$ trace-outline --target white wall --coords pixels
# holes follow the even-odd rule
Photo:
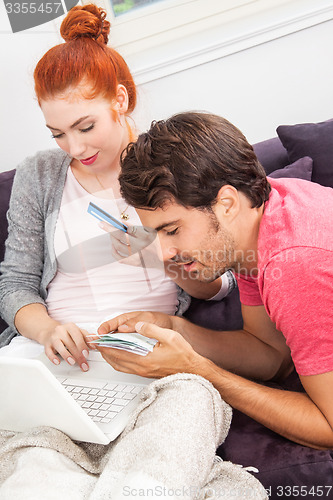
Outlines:
[[[137,122],[143,128],[148,127],[151,119],[161,119],[181,110],[204,110],[222,115],[238,126],[252,143],[274,136],[277,125],[326,120],[333,117],[333,20],[332,20],[232,55],[187,70],[146,84],[140,90],[140,104],[137,115]]]
[[[56,146],[50,133],[45,127],[43,117],[34,95],[33,84],[33,70],[39,58],[53,45],[59,42],[59,36],[56,32],[54,21],[40,27],[13,34],[11,30],[3,2],[0,2],[0,116],[0,152],[1,156],[0,171],[10,170],[15,167],[22,159],[38,150]]]
[[[333,19],[303,30],[208,63],[140,85],[139,90],[139,104],[134,118],[140,129],[148,128],[151,120],[165,118],[176,112],[186,110],[205,110],[223,115],[240,128],[252,143],[274,136],[276,127],[280,124],[325,120],[333,117],[333,66],[332,62],[333,40]],[[43,117],[34,98],[32,74],[35,63],[48,48],[60,41],[54,23],[50,22],[42,27],[15,34],[11,33],[3,3],[0,3],[0,37],[1,49],[0,60],[1,66],[0,89],[0,132],[1,156],[0,171],[8,170],[15,167],[20,160],[38,150],[56,146],[44,124]]]

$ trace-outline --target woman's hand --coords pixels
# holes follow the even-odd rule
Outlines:
[[[78,326],[73,323],[68,323],[64,324],[58,324],[51,330],[43,331],[40,337],[40,341],[44,346],[46,355],[54,364],[58,365],[60,362],[57,356],[58,353],[69,365],[74,365],[77,361],[82,371],[87,371],[89,367],[87,360],[89,352],[89,347],[86,341],[86,336],[89,335],[87,331],[79,328]]]
[[[118,260],[126,259],[126,264],[137,266],[142,266],[142,256],[140,252],[150,246],[155,240],[157,243],[157,235],[156,231],[148,227],[127,225],[127,232],[122,231],[105,222],[100,221],[99,226],[105,231],[109,233],[112,243],[113,253],[114,257]],[[147,251],[145,251],[144,260],[145,267],[159,267],[163,268],[163,263],[159,254],[158,245],[154,245]]]

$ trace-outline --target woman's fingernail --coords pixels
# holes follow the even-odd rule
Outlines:
[[[137,322],[135,326],[136,331],[137,331],[139,332],[144,324],[144,322]]]
[[[87,364],[85,363],[84,362],[81,366],[81,367],[84,372],[88,371],[89,368]]]
[[[75,364],[75,360],[73,358],[69,357],[68,356],[67,361],[70,365],[74,365]]]
[[[82,353],[85,358],[88,358],[89,354],[90,353],[86,350],[83,350]]]
[[[53,361],[53,362],[55,365],[59,365],[60,363],[59,359],[58,358],[54,358]]]

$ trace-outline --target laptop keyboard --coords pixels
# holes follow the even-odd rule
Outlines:
[[[85,381],[77,379],[58,379],[69,393],[92,419],[95,422],[108,423],[125,408],[130,401],[131,401],[142,391],[144,387],[139,385],[130,385],[111,383],[95,380]]]

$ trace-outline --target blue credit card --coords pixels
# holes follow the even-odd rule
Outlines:
[[[122,230],[123,232],[127,232],[128,228],[127,226],[102,209],[96,205],[94,203],[90,202],[87,210],[89,214],[93,215],[95,217],[99,220],[110,224],[116,228]]]

